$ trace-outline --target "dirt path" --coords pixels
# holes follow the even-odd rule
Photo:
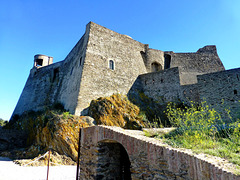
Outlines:
[[[32,167],[25,167],[14,164],[12,160],[8,158],[2,157],[0,157],[0,180],[46,180],[47,174],[47,168],[46,166]],[[48,179],[51,180],[75,180],[76,178],[76,166],[50,166]]]

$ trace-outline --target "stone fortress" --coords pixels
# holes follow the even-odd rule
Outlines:
[[[199,102],[204,100],[221,111],[226,107],[231,107],[233,113],[237,111],[240,98],[240,69],[225,70],[224,66],[218,56],[217,51],[215,46],[206,46],[193,53],[175,53],[171,51],[163,51],[149,48],[149,44],[143,44],[126,35],[120,34],[92,22],[87,24],[85,33],[75,46],[63,61],[53,63],[53,58],[48,56],[37,54],[34,58],[34,64],[19,100],[13,113],[12,117],[15,115],[20,115],[25,111],[33,110],[36,111],[41,110],[56,103],[62,103],[65,109],[76,115],[85,115],[91,100],[101,97],[109,96],[115,93],[127,94],[130,96],[137,96],[139,92],[143,92],[147,96],[155,101],[160,103],[172,101]],[[224,99],[224,108],[222,105],[222,99]]]

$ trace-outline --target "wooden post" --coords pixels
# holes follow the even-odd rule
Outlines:
[[[82,128],[80,128],[79,133],[79,137],[78,148],[78,152],[77,165],[77,169],[76,180],[79,180],[80,170],[80,155],[81,141],[81,132]]]
[[[47,180],[48,180],[49,170],[50,160],[50,156],[51,150],[49,149],[48,163],[47,168]]]

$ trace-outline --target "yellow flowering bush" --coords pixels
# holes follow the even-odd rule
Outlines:
[[[227,122],[231,122],[227,124],[222,119],[221,114],[217,112],[214,108],[210,107],[205,101],[199,104],[193,102],[192,101],[190,105],[181,105],[181,106],[171,103],[169,103],[167,107],[166,114],[172,126],[177,127],[177,129],[166,135],[160,138],[164,138],[167,143],[175,147],[189,148],[197,152],[203,152],[225,158],[234,163],[240,165],[240,119],[233,119],[230,115],[230,109],[226,109],[226,113],[228,114],[228,118]]]

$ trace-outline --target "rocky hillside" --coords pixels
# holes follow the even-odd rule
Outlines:
[[[145,126],[145,122],[143,120],[143,116],[140,115],[140,109],[129,101],[125,95],[115,94],[110,97],[100,98],[91,102],[89,109],[89,116],[74,116],[60,108],[60,109],[47,110],[43,112],[27,112],[20,116],[15,116],[5,128],[22,131],[27,134],[26,146],[20,150],[18,149],[13,149],[10,151],[0,152],[0,155],[16,158],[34,158],[45,153],[50,149],[62,155],[70,156],[73,161],[77,161],[78,140],[80,127],[86,127],[94,125],[99,125],[118,126],[127,129],[140,129]]]
[[[60,154],[70,156],[73,160],[77,160],[78,141],[79,131],[80,127],[86,127],[92,125],[92,118],[88,117],[81,117],[72,115],[67,112],[63,112],[54,110],[48,110],[44,112],[29,112],[25,113],[19,118],[14,120],[14,122],[10,122],[6,128],[10,128],[24,131],[27,135],[27,137],[25,149],[17,150],[13,150],[7,155],[6,153],[5,155],[15,158],[34,158],[40,154],[44,153],[50,149],[54,150]]]

